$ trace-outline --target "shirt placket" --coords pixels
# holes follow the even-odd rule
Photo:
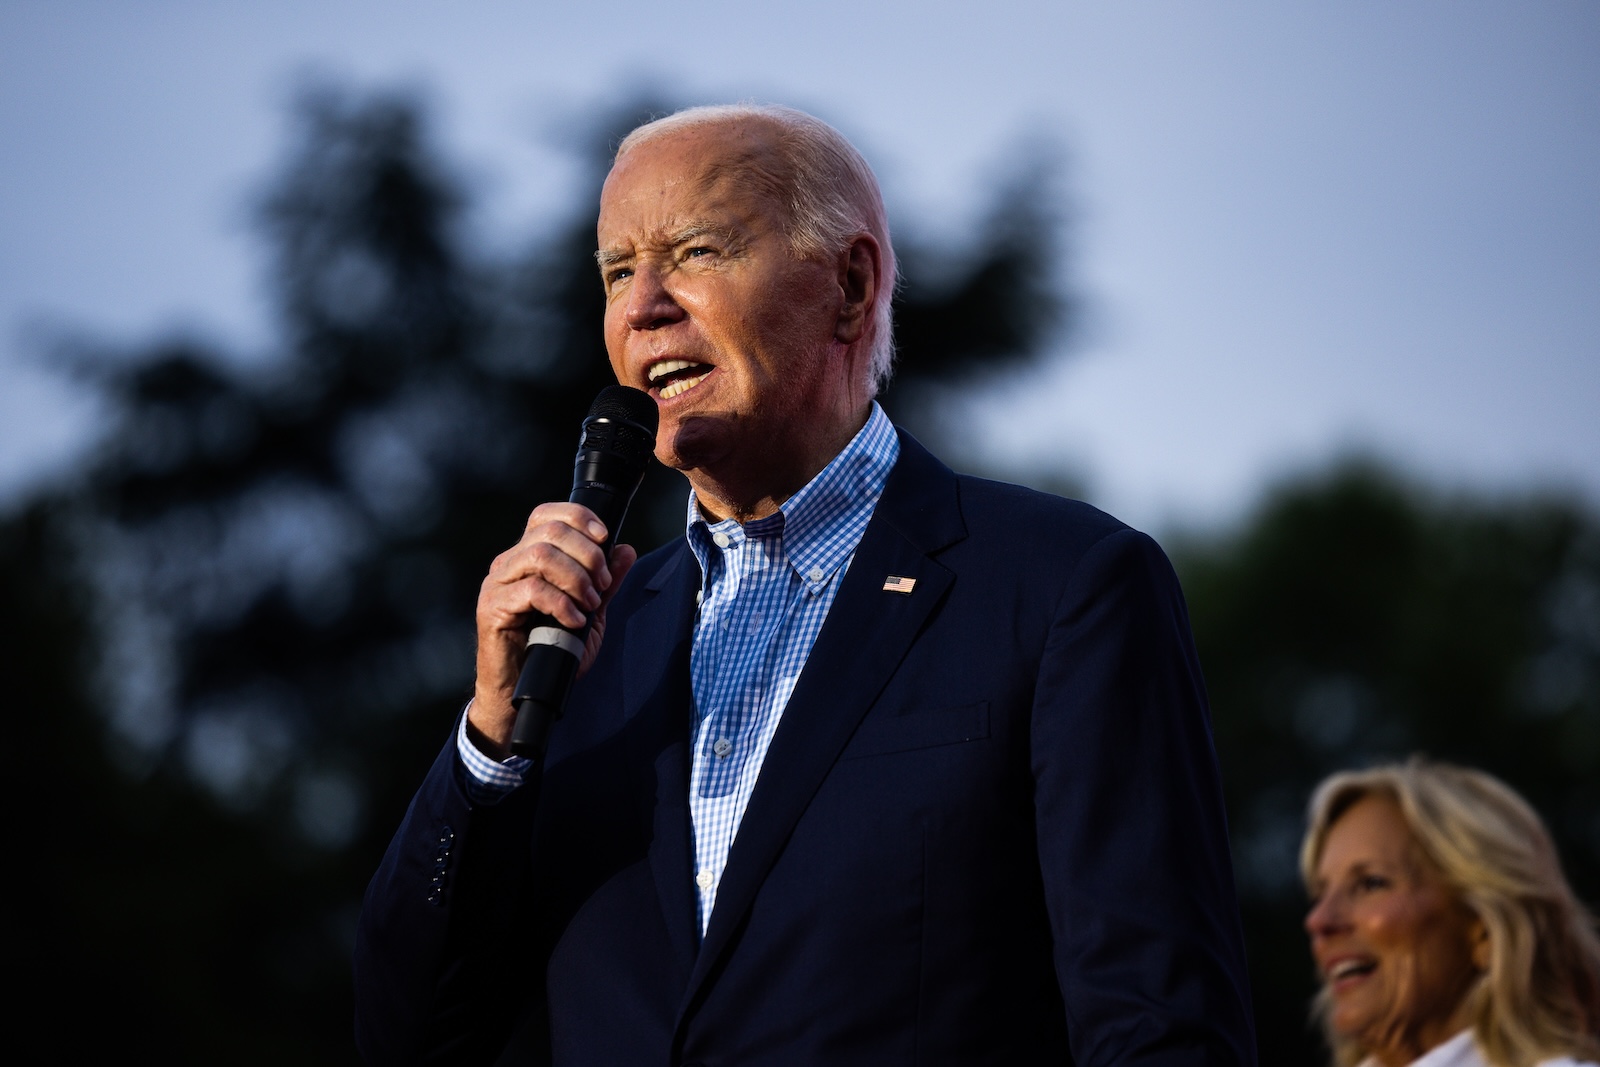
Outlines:
[[[741,650],[738,669],[744,683],[729,698],[739,707],[737,722],[730,726],[731,751],[728,758],[730,776],[742,792],[748,792],[748,766],[759,734],[766,728],[768,719],[774,714],[773,686],[775,681],[777,646],[785,620],[786,576],[781,533],[765,532],[746,539],[743,549],[744,561],[743,602],[735,620],[733,639]]]
[[[737,681],[744,673],[740,646],[747,600],[755,594],[748,571],[751,545],[738,528],[714,530],[712,540],[721,556],[721,578],[712,587],[704,641],[706,658],[698,673],[706,682],[708,708],[702,709],[696,762],[701,770],[698,792],[704,798],[726,797],[734,791],[738,781],[738,738],[741,722],[745,717],[741,702],[744,696]]]

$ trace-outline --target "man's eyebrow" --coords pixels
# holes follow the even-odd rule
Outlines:
[[[669,236],[668,247],[676,247],[704,237],[711,237],[728,243],[735,239],[735,232],[729,227],[704,223],[696,223],[685,227]]]
[[[710,237],[731,244],[736,240],[736,232],[728,227],[709,223],[692,223],[660,238],[654,243],[663,248],[677,247],[701,238]],[[595,252],[596,262],[602,271],[618,262],[632,258],[636,253],[632,250],[625,250],[617,248],[603,248]]]

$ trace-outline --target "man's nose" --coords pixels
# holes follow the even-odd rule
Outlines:
[[[625,314],[625,322],[633,330],[655,329],[683,319],[686,313],[670,292],[661,271],[653,267],[641,265],[636,270],[630,284]]]

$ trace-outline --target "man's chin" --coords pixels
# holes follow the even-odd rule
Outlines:
[[[658,433],[656,457],[665,465],[686,473],[697,469],[714,468],[735,448],[736,440],[734,420],[725,416],[696,414],[662,425]]]

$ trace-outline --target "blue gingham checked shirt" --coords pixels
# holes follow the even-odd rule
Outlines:
[[[704,936],[728,854],[774,733],[900,450],[893,426],[875,402],[866,424],[834,460],[773,514],[742,526],[732,518],[708,525],[690,492],[686,538],[700,565],[703,580],[691,651],[691,675],[695,708],[689,800],[694,832],[698,923]],[[517,757],[499,763],[480,753],[466,737],[464,715],[457,735],[472,800],[490,804],[521,784],[531,761]]]

